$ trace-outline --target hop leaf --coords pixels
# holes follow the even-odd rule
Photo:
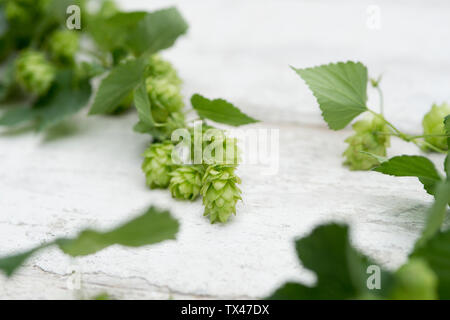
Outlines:
[[[42,53],[34,51],[23,51],[16,61],[16,75],[17,81],[28,91],[40,95],[44,95],[49,89],[55,78],[56,73],[55,69],[51,63],[47,61],[45,57]]]
[[[361,152],[362,151],[381,156],[386,156],[386,149],[390,144],[389,128],[387,126],[382,120],[377,117],[373,117],[368,119],[360,120],[353,124],[354,135],[350,136],[345,140],[349,145],[343,154],[346,158],[344,164],[350,167],[351,170],[368,170],[379,164],[376,158]]]
[[[422,123],[424,135],[436,135],[445,134],[444,121],[445,117],[450,114],[450,104],[444,103],[440,105],[434,104],[431,109],[424,117]],[[434,146],[444,150],[448,150],[447,141],[447,137],[443,136],[442,137],[436,136],[429,136],[425,137],[425,141],[429,143]]]
[[[169,188],[174,198],[188,200],[195,200],[198,196],[200,192],[202,185],[202,179],[204,172],[203,166],[184,166],[176,169],[170,173],[171,178]]]
[[[241,200],[241,190],[236,185],[242,181],[235,174],[235,167],[231,166],[218,165],[214,165],[207,168],[202,181],[203,185],[201,191],[203,198],[203,203],[205,207],[204,215],[210,217],[211,224],[218,221],[223,223],[227,221],[231,214],[236,214],[236,205],[238,200]]]
[[[79,38],[78,34],[74,31],[64,30],[58,30],[53,33],[50,38],[49,43],[49,47],[52,54],[58,61],[65,63],[69,63],[73,62],[75,53],[77,52],[79,45]]]
[[[171,178],[170,173],[172,170],[174,165],[173,164],[171,155],[174,147],[172,143],[166,141],[162,143],[155,143],[150,146],[143,154],[145,158],[142,165],[142,169],[146,176],[146,181],[147,185],[151,188],[166,188],[169,184]]]

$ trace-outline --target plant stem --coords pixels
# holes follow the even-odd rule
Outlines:
[[[383,93],[380,87],[378,86],[376,86],[376,89],[379,95],[380,110],[380,114],[383,115],[384,115],[384,98]]]
[[[423,138],[430,137],[450,137],[450,135],[448,134],[424,134],[426,135],[422,135],[410,136],[411,139]]]
[[[421,141],[417,139],[423,138],[423,136],[411,136],[406,134],[402,132],[391,123],[387,120],[385,118],[382,114],[377,113],[370,109],[368,109],[369,112],[383,121],[393,130],[394,134],[394,135],[407,142],[411,142],[418,146],[420,148],[426,147],[430,149],[440,153],[447,154],[447,151],[446,151],[434,146],[426,141]]]

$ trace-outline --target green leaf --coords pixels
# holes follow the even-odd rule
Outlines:
[[[316,288],[309,287],[298,283],[288,282],[274,292],[271,296],[266,299],[271,300],[315,300],[321,298],[320,293]]]
[[[50,0],[44,8],[46,10],[45,14],[45,18],[50,19],[54,19],[59,23],[65,25],[68,16],[67,13],[67,8],[71,5],[76,5],[81,8],[82,20],[81,18],[82,23],[84,22],[83,17],[85,6],[84,7],[85,0]]]
[[[372,157],[378,161],[379,163],[383,163],[388,161],[389,159],[387,157],[376,155],[376,154],[364,151],[360,151],[360,153],[368,155]]]
[[[33,106],[25,105],[14,106],[4,113],[0,119],[0,125],[9,126],[13,126],[33,120],[37,122],[37,130],[43,130],[55,125],[70,116],[74,114],[82,108],[87,105],[91,94],[91,87],[88,80],[76,83],[72,72],[67,70],[59,72],[55,80],[55,83],[50,90],[47,95],[38,100]]]
[[[19,105],[21,106],[16,106],[4,112],[0,118],[0,125],[5,126],[14,126],[34,119],[35,115],[35,113],[31,106],[27,105]]]
[[[149,126],[141,121],[139,121],[134,125],[133,129],[135,132],[142,133],[148,133],[149,131],[152,127]]]
[[[347,226],[336,224],[328,224],[316,227],[310,235],[301,239],[296,242],[296,249],[303,266],[314,272],[317,276],[317,284],[313,287],[309,287],[299,284],[288,283],[276,291],[272,296],[273,298],[292,299],[351,299],[371,295],[375,296],[379,295],[382,296],[389,290],[391,281],[391,274],[385,271],[381,271],[381,289],[372,291],[367,288],[367,268],[374,263],[354,249],[351,245]]]
[[[152,54],[164,49],[171,47],[175,42],[178,37],[186,32],[189,27],[179,12],[174,6],[170,8],[164,9],[149,13],[137,23],[136,27],[131,32],[127,40],[127,44],[136,55],[140,55],[144,53]]]
[[[382,163],[377,167],[372,170],[375,171],[394,176],[406,177],[406,176],[419,178],[419,181],[423,184],[425,189],[429,194],[434,195],[436,184],[441,181],[441,177],[434,165],[428,158],[421,156],[413,156],[403,155],[394,157],[385,162]]]
[[[88,18],[87,29],[99,47],[106,51],[112,51],[115,49],[124,47],[131,33],[136,27],[139,22],[146,17],[147,13],[143,11],[134,11],[132,12],[119,12],[111,17],[105,18],[99,18],[95,16]]]
[[[446,157],[444,161],[444,167],[446,174],[447,181],[448,180],[450,180],[450,153],[448,152]]]
[[[12,275],[20,265],[22,265],[31,255],[37,251],[47,246],[43,245],[24,252],[19,254],[8,256],[9,257],[0,258],[0,270],[2,270],[8,277]]]
[[[7,276],[12,275],[29,256],[37,251],[54,244],[58,245],[63,252],[73,257],[87,255],[95,253],[109,246],[117,244],[130,247],[135,247],[153,244],[166,240],[175,238],[179,228],[178,222],[172,217],[168,211],[161,211],[153,207],[151,207],[142,215],[108,232],[101,232],[88,229],[84,230],[76,238],[60,238],[50,243],[39,246],[19,254],[0,258],[0,270],[4,271]]]
[[[55,84],[47,95],[38,101],[33,107],[33,111],[38,121],[38,130],[43,130],[55,125],[70,116],[74,114],[87,105],[88,102],[91,95],[91,87],[88,80],[76,83],[72,72],[68,71],[64,71],[59,73],[55,81]]]
[[[308,237],[301,239],[296,242],[296,247],[297,253],[304,267],[314,271],[317,276],[319,285],[323,282],[330,287],[331,294],[345,298],[354,297],[356,293],[352,284],[346,259],[348,228],[337,224],[329,224],[331,225],[321,226],[315,229]]]
[[[11,57],[1,66],[0,73],[0,101],[2,101],[6,100],[11,92],[15,85],[15,57]]]
[[[439,298],[447,300],[450,299],[450,230],[443,232],[438,232],[436,235],[420,246],[416,247],[414,251],[411,255],[412,258],[423,258],[428,264],[437,276],[439,281],[438,286],[438,290]]]
[[[150,126],[147,124],[141,121],[139,121],[134,125],[133,130],[138,133],[151,135],[155,142],[156,141],[162,141],[167,139],[167,136],[162,133],[158,128],[154,126]]]
[[[95,97],[94,103],[90,111],[90,114],[107,114],[113,112],[130,93],[133,90],[137,87],[142,80],[145,67],[145,59],[143,58],[129,61],[114,68],[102,81]]]
[[[151,106],[146,88],[145,81],[141,81],[143,82],[135,89],[134,96],[134,104],[137,110],[140,121],[149,127],[155,127],[155,122],[153,118],[151,110]]]
[[[330,128],[334,130],[342,129],[346,126],[358,115],[367,110],[366,104],[367,98],[367,93],[368,73],[366,68],[362,63],[349,61],[344,63],[342,62],[303,69],[299,69],[293,68],[307,84],[312,91],[317,100],[325,120]]]
[[[447,212],[447,205],[450,201],[450,181],[447,181],[439,183],[436,188],[436,192],[435,201],[429,211],[427,217],[427,222],[424,230],[420,239],[416,243],[416,247],[420,247],[422,245],[440,231],[441,227]]]
[[[0,5],[0,38],[4,37],[8,30],[8,24],[7,19],[5,15],[5,11],[1,3]]]
[[[236,107],[232,104],[222,99],[218,99],[210,100],[198,94],[194,94],[191,98],[191,102],[193,107],[197,112],[201,118],[206,118],[219,123],[222,123],[234,126],[237,126],[259,122],[243,113]]]

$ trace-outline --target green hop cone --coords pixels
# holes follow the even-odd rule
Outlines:
[[[417,258],[413,258],[406,264],[399,268],[395,274],[395,283],[392,294],[392,299],[405,300],[428,300],[437,299],[437,292],[438,280],[435,274],[424,260]]]
[[[174,167],[172,160],[172,151],[174,147],[172,143],[168,141],[161,143],[154,143],[145,151],[143,155],[145,158],[142,165],[142,169],[146,176],[146,181],[147,185],[151,188],[166,188],[169,184],[171,178],[170,174]]]
[[[240,179],[235,175],[235,166],[213,165],[207,168],[203,178],[201,192],[203,199],[203,203],[205,206],[204,216],[209,216],[211,223],[218,221],[224,223],[226,222],[232,213],[236,215],[236,205],[239,199],[241,201],[241,191],[238,187],[237,184],[241,183]]]
[[[200,154],[202,163],[209,165],[213,164],[234,165],[239,165],[241,151],[238,146],[238,139],[226,136],[223,130],[211,127],[207,125],[203,125],[200,133],[200,130],[196,131],[194,128],[190,128],[192,145],[191,146],[191,154],[193,162],[196,153]],[[196,134],[200,136],[201,142],[194,143],[196,138]],[[197,146],[198,150],[195,149]]]
[[[30,25],[44,13],[51,1],[47,0],[10,0],[8,1],[0,1],[0,3],[5,2],[5,15],[9,23],[13,24],[15,26],[23,28],[26,24]]]
[[[440,105],[434,104],[431,109],[424,117],[422,123],[424,135],[441,135],[445,134],[444,121],[445,117],[450,114],[450,104],[444,103]],[[447,137],[443,136],[426,136],[425,141],[436,147],[444,150],[448,150],[447,141]]]
[[[158,55],[154,55],[149,58],[149,62],[147,68],[147,76],[155,79],[162,79],[166,80],[172,84],[176,86],[180,86],[182,82],[178,75],[176,70],[169,61],[164,60]]]
[[[39,95],[43,95],[47,92],[55,78],[56,71],[53,65],[47,61],[43,53],[32,51],[23,51],[16,60],[16,78],[19,84],[25,88],[29,92]]]
[[[18,2],[14,1],[9,1],[6,3],[5,10],[6,18],[11,22],[23,24],[27,24],[27,23],[31,22],[32,18],[31,14],[29,13],[25,7],[21,6]]]
[[[149,99],[152,109],[152,115],[155,121],[162,123],[166,121],[170,113],[180,111],[184,106],[183,99],[180,92],[180,88],[169,81],[165,79],[159,79],[150,77],[146,79],[146,87]]]
[[[379,164],[378,160],[371,156],[360,152],[360,151],[371,153],[380,156],[386,156],[386,149],[390,144],[390,135],[389,137],[390,130],[383,120],[376,117],[371,118],[358,121],[353,124],[354,135],[350,136],[345,140],[349,145],[343,154],[346,158],[343,164],[349,166],[351,170],[369,170]]]
[[[207,164],[238,165],[240,155],[240,151],[237,144],[238,142],[237,138],[225,137],[223,139],[217,136],[217,140],[213,140],[205,143],[204,146],[203,158],[203,162]],[[218,142],[221,144],[215,145],[216,142]],[[222,145],[219,141],[223,141]],[[210,149],[211,146],[214,149]],[[211,152],[208,151],[211,150]]]
[[[64,30],[58,30],[53,33],[50,38],[49,43],[50,52],[55,59],[63,63],[71,63],[74,61],[74,57],[79,47],[79,36],[76,31]]]
[[[170,181],[169,188],[174,198],[186,200],[195,200],[198,196],[200,192],[202,185],[202,179],[204,172],[203,166],[183,166],[176,169],[170,173],[171,178]]]

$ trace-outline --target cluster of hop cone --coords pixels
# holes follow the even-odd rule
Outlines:
[[[168,188],[175,199],[195,201],[201,195],[205,207],[204,215],[209,216],[211,223],[218,222],[226,222],[232,214],[236,214],[236,204],[241,198],[241,191],[237,185],[241,182],[235,171],[239,161],[239,152],[236,138],[226,137],[224,131],[205,124],[201,125],[200,134],[201,138],[200,151],[207,149],[209,144],[220,145],[220,152],[213,150],[207,158],[201,152],[201,160],[194,161],[194,154],[199,150],[194,150],[194,146],[189,146],[189,161],[180,161],[177,156],[176,145],[171,139],[171,134],[175,130],[184,128],[193,137],[189,140],[194,142],[199,131],[187,125],[183,110],[184,106],[180,88],[181,81],[171,64],[157,56],[153,56],[149,64],[149,70],[146,86],[152,110],[153,118],[158,125],[152,134],[156,139],[143,154],[144,158],[142,169],[146,176],[146,183],[151,188]]]

